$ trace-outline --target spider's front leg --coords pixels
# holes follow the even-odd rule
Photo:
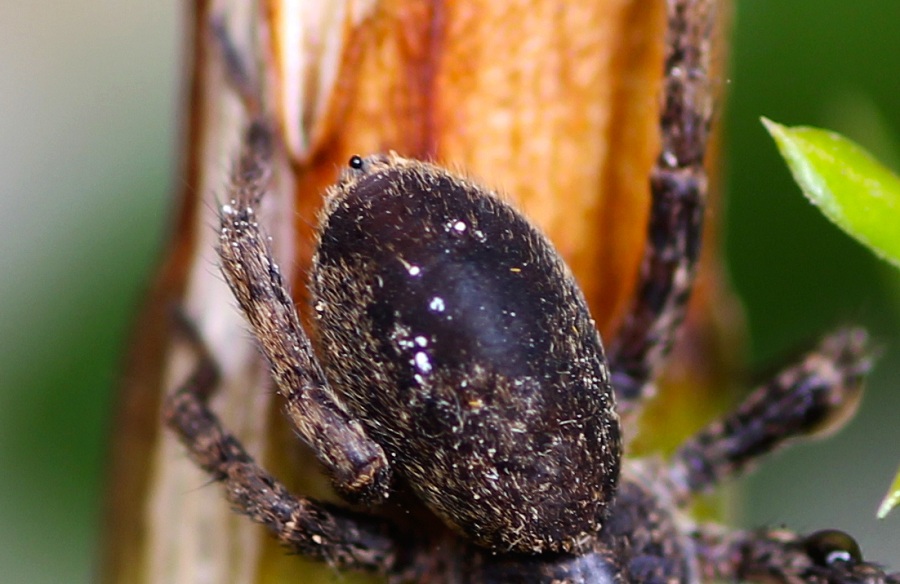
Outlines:
[[[620,414],[630,413],[640,401],[651,392],[652,382],[671,347],[677,330],[683,319],[693,282],[700,248],[707,183],[704,161],[713,109],[713,94],[709,77],[712,32],[716,21],[716,2],[712,0],[667,0],[667,30],[664,81],[660,119],[661,149],[651,176],[650,185],[652,198],[647,238],[633,304],[614,339],[610,351],[610,365]]]
[[[274,136],[265,123],[255,122],[248,130],[232,179],[231,199],[221,207],[220,253],[222,272],[250,325],[268,362],[279,393],[285,397],[287,413],[302,439],[309,444],[327,470],[337,491],[348,501],[375,504],[387,498],[390,482],[390,470],[384,450],[366,435],[362,425],[349,411],[329,385],[312,349],[309,339],[303,330],[295,307],[270,250],[268,240],[261,230],[256,217],[258,204],[267,186]]]

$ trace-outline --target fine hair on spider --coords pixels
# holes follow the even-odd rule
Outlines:
[[[708,491],[790,440],[835,427],[855,405],[871,361],[866,332],[852,327],[838,330],[753,392],[734,411],[697,432],[666,459],[623,459],[623,434],[649,392],[684,315],[699,252],[706,184],[703,162],[713,108],[705,49],[714,17],[714,1],[670,0],[659,157],[650,180],[651,216],[635,301],[607,356],[580,289],[552,244],[498,193],[441,167],[394,154],[354,156],[325,196],[309,283],[316,342],[305,332],[256,214],[280,146],[269,122],[262,117],[249,124],[233,174],[231,191],[220,211],[219,254],[223,274],[262,351],[292,426],[314,452],[348,507],[293,494],[255,462],[207,405],[218,382],[218,367],[188,320],[180,327],[199,355],[196,373],[166,401],[165,417],[196,463],[222,485],[233,508],[266,527],[288,550],[345,569],[379,573],[391,581],[471,584],[749,581],[900,583],[900,578],[865,560],[851,536],[831,529],[804,536],[780,529],[741,531],[691,520],[686,511],[694,496]],[[423,507],[441,519],[445,529],[377,509],[385,503]]]

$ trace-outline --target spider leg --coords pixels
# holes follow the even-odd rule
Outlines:
[[[208,407],[207,401],[219,382],[218,368],[193,327],[181,315],[180,329],[198,353],[199,361],[194,373],[180,389],[167,398],[164,408],[165,421],[187,448],[192,459],[225,488],[227,498],[236,509],[267,528],[291,551],[308,557],[325,561],[334,566],[392,574],[398,573],[406,560],[400,560],[398,551],[410,546],[402,544],[392,526],[385,520],[356,513],[320,502],[295,496],[257,464],[236,438],[225,430],[216,416]]]
[[[703,525],[694,536],[703,581],[732,581],[781,582],[788,584],[900,584],[900,573],[888,574],[879,565],[864,561],[857,544],[848,534],[834,530],[821,531],[805,536],[782,530],[769,530],[726,532],[717,526]]]
[[[716,2],[712,0],[667,0],[667,28],[664,82],[660,120],[661,149],[651,175],[651,203],[648,232],[633,303],[611,345],[610,358],[613,385],[616,389],[620,413],[628,413],[646,395],[652,391],[651,381],[670,349],[677,330],[683,319],[693,282],[700,246],[707,181],[704,162],[713,107],[709,75],[711,34],[715,21]]]
[[[762,456],[780,447],[795,438],[835,431],[853,415],[861,393],[862,380],[871,367],[872,358],[866,332],[860,329],[842,329],[824,338],[816,348],[782,371],[768,383],[754,390],[734,412],[722,419],[712,423],[681,445],[670,461],[670,476],[684,501],[692,494],[708,490],[726,478],[735,475]]]
[[[390,480],[390,469],[383,449],[367,436],[360,421],[353,416],[329,385],[315,357],[308,337],[303,330],[295,307],[270,250],[269,241],[262,231],[256,219],[258,205],[267,185],[274,138],[266,124],[255,122],[248,128],[243,149],[233,172],[229,203],[222,205],[219,254],[223,274],[248,321],[268,362],[279,393],[285,397],[287,413],[301,437],[313,450],[328,470],[336,489],[348,500],[375,503],[387,497]]]
[[[228,29],[225,16],[214,12],[210,17],[208,25],[208,33],[212,39],[212,43],[222,64],[228,83],[243,103],[245,110],[250,117],[259,116],[263,110],[260,101],[261,91],[260,82],[250,65],[248,56],[242,53],[234,41]]]

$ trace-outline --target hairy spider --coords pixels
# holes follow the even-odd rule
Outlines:
[[[222,271],[263,350],[296,432],[309,444],[352,509],[293,495],[257,464],[206,405],[217,384],[217,368],[198,335],[185,326],[201,358],[199,370],[166,403],[166,418],[198,464],[223,486],[234,508],[265,526],[290,550],[347,569],[379,572],[393,582],[501,583],[512,582],[692,582],[716,580],[899,583],[900,577],[865,561],[852,537],[832,529],[804,536],[781,530],[735,531],[693,521],[683,512],[694,495],[711,488],[790,439],[832,428],[851,411],[870,363],[865,331],[840,329],[747,398],[733,413],[695,434],[668,459],[622,459],[622,428],[642,402],[681,322],[698,257],[706,181],[702,166],[712,107],[701,45],[708,36],[710,4],[671,0],[661,151],[651,180],[652,210],[637,299],[607,358],[581,292],[551,243],[496,193],[436,166],[391,154],[353,158],[326,196],[310,283],[316,329],[316,350],[303,328],[256,216],[277,143],[266,121],[251,123],[235,168],[229,201],[220,208],[220,255]],[[416,500],[442,519],[448,530],[422,529]],[[384,512],[361,511],[387,502]]]

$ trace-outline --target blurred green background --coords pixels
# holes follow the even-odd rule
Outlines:
[[[782,123],[821,126],[837,130],[863,144],[895,170],[900,170],[900,74],[900,39],[895,30],[900,18],[900,3],[894,0],[800,1],[739,0],[727,116],[727,252],[733,283],[745,304],[752,341],[752,362],[760,366],[835,323],[860,322],[870,328],[886,350],[869,385],[858,416],[843,432],[829,440],[791,449],[769,461],[748,481],[746,524],[785,524],[802,532],[827,527],[843,528],[858,537],[866,555],[900,569],[900,513],[877,522],[873,515],[900,462],[900,279],[895,271],[830,224],[799,193],[757,118],[762,114]]]
[[[95,2],[1,3],[0,16],[0,216],[6,218],[0,233],[0,558],[4,583],[90,582],[112,391],[129,324],[163,237],[171,190],[178,84],[180,16],[177,3]],[[801,196],[757,119],[761,114],[783,123],[834,127],[867,146],[895,168],[900,168],[900,74],[900,3],[895,0],[739,0],[727,113],[727,245],[731,277],[745,304],[752,338],[749,361],[759,367],[838,322],[862,322],[874,331],[886,349],[856,421],[836,438],[778,455],[748,481],[746,525],[786,525],[802,531],[834,526],[855,533],[868,555],[900,569],[900,513],[877,523],[873,513],[900,460],[900,307],[900,278],[822,218]]]

